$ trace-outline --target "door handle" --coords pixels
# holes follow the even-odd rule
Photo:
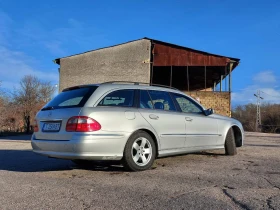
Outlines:
[[[157,120],[159,117],[157,115],[151,114],[149,115],[150,119],[152,119]]]
[[[185,117],[185,120],[191,122],[193,119],[189,117]]]

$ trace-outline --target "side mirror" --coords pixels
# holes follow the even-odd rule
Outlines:
[[[214,110],[212,108],[208,108],[210,109],[204,110],[204,114],[207,116],[214,114]]]

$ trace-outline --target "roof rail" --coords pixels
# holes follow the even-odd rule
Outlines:
[[[121,83],[128,84],[141,85],[139,84],[151,85],[148,83],[140,82],[126,81],[108,81],[110,82],[105,82],[100,84],[106,84]]]
[[[151,84],[150,86],[160,87],[169,88],[170,89],[179,90],[179,89],[172,87],[164,85],[158,84]]]
[[[159,84],[153,84],[141,82],[125,81],[108,81],[110,82],[105,82],[100,84],[113,84],[115,83],[128,84],[140,85],[141,84],[151,86],[158,87],[162,87],[171,89],[178,90],[177,88],[172,87]]]

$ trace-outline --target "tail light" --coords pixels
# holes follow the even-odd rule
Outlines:
[[[34,132],[38,132],[39,130],[36,118],[34,121],[34,127],[33,128]]]
[[[66,127],[66,131],[69,132],[88,132],[97,131],[101,129],[101,125],[98,122],[91,118],[84,116],[73,116],[75,117],[71,117],[67,122]]]

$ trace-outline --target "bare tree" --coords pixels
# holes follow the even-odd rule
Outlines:
[[[0,89],[0,129],[3,125],[4,114],[5,102],[3,96],[2,90]],[[1,81],[0,83],[0,87],[1,89]]]
[[[30,130],[31,120],[42,106],[48,101],[50,100],[54,92],[55,88],[56,87],[52,86],[50,82],[43,82],[39,80],[36,76],[28,75],[26,75],[21,79],[20,84],[20,88],[16,89],[13,95],[14,95],[14,102],[20,109],[21,114],[23,118],[25,131],[27,134]]]
[[[42,102],[44,102],[44,104],[51,100],[53,93],[54,95],[55,87],[49,82],[41,82],[40,89],[39,87],[40,99],[38,99]]]
[[[7,92],[1,89],[0,90],[0,131],[12,131],[15,129],[17,122],[16,124],[16,120],[14,117],[14,112],[13,107],[11,104],[11,99]]]
[[[266,103],[261,106],[262,132],[276,133],[280,133],[280,104],[272,104]],[[256,123],[256,105],[254,104],[248,104],[246,105],[240,105],[236,107],[235,108],[232,113],[232,117],[236,118],[237,119],[242,123],[245,130],[246,131],[255,131]]]

